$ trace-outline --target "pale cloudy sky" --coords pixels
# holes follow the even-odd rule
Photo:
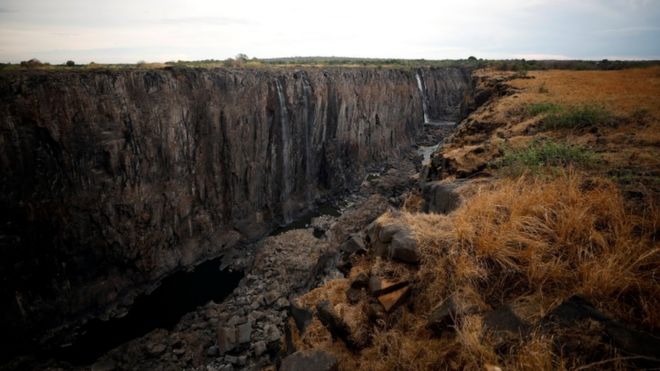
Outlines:
[[[660,0],[428,0],[382,1],[340,0],[325,1],[301,0],[257,1],[251,0],[0,0],[0,62],[17,62],[35,57],[45,62],[60,63],[70,59],[83,64],[92,61],[101,63],[120,62],[214,59],[222,59],[243,53],[261,58],[292,56],[331,56],[420,58],[433,59],[477,57],[496,58],[660,59]]]

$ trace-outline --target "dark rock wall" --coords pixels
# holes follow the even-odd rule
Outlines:
[[[21,72],[0,74],[0,273],[0,326],[11,332],[32,328],[48,328],[82,313],[99,315],[118,303],[130,303],[130,294],[176,270],[217,255],[240,239],[256,239],[275,224],[286,223],[320,199],[341,192],[360,182],[367,167],[382,162],[410,145],[423,122],[421,99],[413,71],[382,69],[197,70],[193,69],[68,72]],[[471,73],[460,69],[426,69],[422,71],[428,92],[429,112],[432,119],[456,119],[471,88]]]

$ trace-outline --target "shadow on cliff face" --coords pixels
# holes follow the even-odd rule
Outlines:
[[[179,272],[167,277],[157,289],[149,295],[145,295],[138,297],[128,314],[121,318],[104,321],[95,318],[80,329],[81,335],[69,346],[61,347],[47,352],[46,356],[62,360],[75,365],[84,365],[89,364],[108,351],[132,339],[140,337],[157,328],[173,329],[183,315],[212,300],[217,303],[222,301],[237,287],[244,274],[240,271],[220,270],[221,258],[201,263],[193,272]]]

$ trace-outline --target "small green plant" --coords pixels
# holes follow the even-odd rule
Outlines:
[[[581,146],[576,146],[550,141],[534,141],[528,147],[520,149],[504,148],[504,154],[502,158],[493,165],[498,168],[503,172],[508,175],[518,176],[524,173],[541,174],[552,172],[558,168],[569,167],[588,167],[594,164],[598,161],[598,155],[594,152]]]
[[[533,116],[550,113],[555,113],[561,111],[561,106],[553,103],[545,102],[539,103],[532,103],[525,106],[525,110],[527,114]]]
[[[582,106],[572,107],[566,110],[561,110],[552,113],[545,117],[543,121],[542,129],[546,130],[569,129],[577,129],[592,126],[598,124],[609,124],[612,118],[612,114],[601,106],[597,105],[584,105]]]

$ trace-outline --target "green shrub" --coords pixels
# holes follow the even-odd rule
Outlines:
[[[573,129],[582,128],[598,124],[609,124],[612,117],[612,114],[601,106],[595,105],[584,105],[582,106],[572,107],[566,110],[561,110],[550,114],[544,118],[542,129],[548,130],[559,129]]]
[[[540,174],[556,168],[572,166],[573,167],[588,167],[594,164],[598,161],[598,155],[594,152],[581,146],[576,146],[550,141],[534,141],[527,148],[519,149],[504,148],[504,156],[497,162],[494,165],[507,174],[518,176],[524,173]]]

